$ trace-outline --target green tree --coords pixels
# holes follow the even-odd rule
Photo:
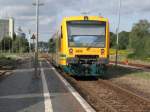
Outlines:
[[[110,46],[111,48],[115,48],[116,46],[116,34],[115,34],[112,32],[110,32]]]
[[[19,52],[23,53],[24,52],[28,52],[29,51],[29,47],[28,44],[29,46],[28,41],[26,38],[16,37],[16,39],[14,39],[13,44],[13,51],[17,53]]]
[[[19,46],[20,40],[17,36],[13,41],[13,51],[17,53],[19,52]]]
[[[123,31],[119,33],[119,49],[127,49],[129,42],[129,32]],[[111,32],[110,33],[110,47],[112,48],[116,48],[116,41],[117,35]]]
[[[129,38],[130,36],[130,48],[134,49],[134,55],[135,53],[134,57],[142,58],[146,57],[150,57],[150,45],[149,47],[150,43],[150,33],[149,31],[150,27],[150,23],[146,20],[141,20],[136,24],[134,25],[131,32]]]
[[[119,49],[120,49],[122,50],[127,49],[129,42],[129,32],[123,31],[119,33]]]
[[[1,46],[3,51],[7,51],[12,49],[12,39],[9,37],[4,37],[1,42]]]
[[[29,52],[29,44],[27,39],[25,38],[21,38],[22,50],[22,52]]]

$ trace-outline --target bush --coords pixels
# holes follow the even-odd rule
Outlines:
[[[130,37],[130,48],[134,49],[134,53],[128,56],[130,58],[134,58],[145,59],[149,57],[150,57],[150,33],[149,31],[150,27],[150,23],[146,20],[140,20],[139,23],[135,24],[133,27],[129,37]]]

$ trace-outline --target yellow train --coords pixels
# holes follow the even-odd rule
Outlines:
[[[104,74],[105,69],[105,65],[109,63],[109,35],[110,37],[109,30],[109,22],[107,18],[96,16],[73,16],[69,17],[65,17],[62,21],[61,26],[59,31],[54,34],[50,40],[50,45],[51,59],[52,63],[58,67],[61,67],[65,72],[70,73],[74,75],[85,76],[98,76],[102,74]]]

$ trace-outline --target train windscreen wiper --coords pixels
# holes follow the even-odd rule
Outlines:
[[[96,46],[98,43],[97,42],[92,45],[88,46],[88,50],[89,49]]]

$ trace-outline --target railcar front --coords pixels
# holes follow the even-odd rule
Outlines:
[[[65,71],[70,73],[74,75],[85,75],[92,76],[90,75],[96,76],[100,76],[98,75],[104,74],[105,69],[106,69],[105,65],[108,64],[109,60],[109,26],[108,19],[102,17],[92,16],[80,16],[76,17],[70,17],[64,18],[61,27],[61,33],[59,45],[60,45],[59,50],[60,51],[59,56],[59,64]]]

